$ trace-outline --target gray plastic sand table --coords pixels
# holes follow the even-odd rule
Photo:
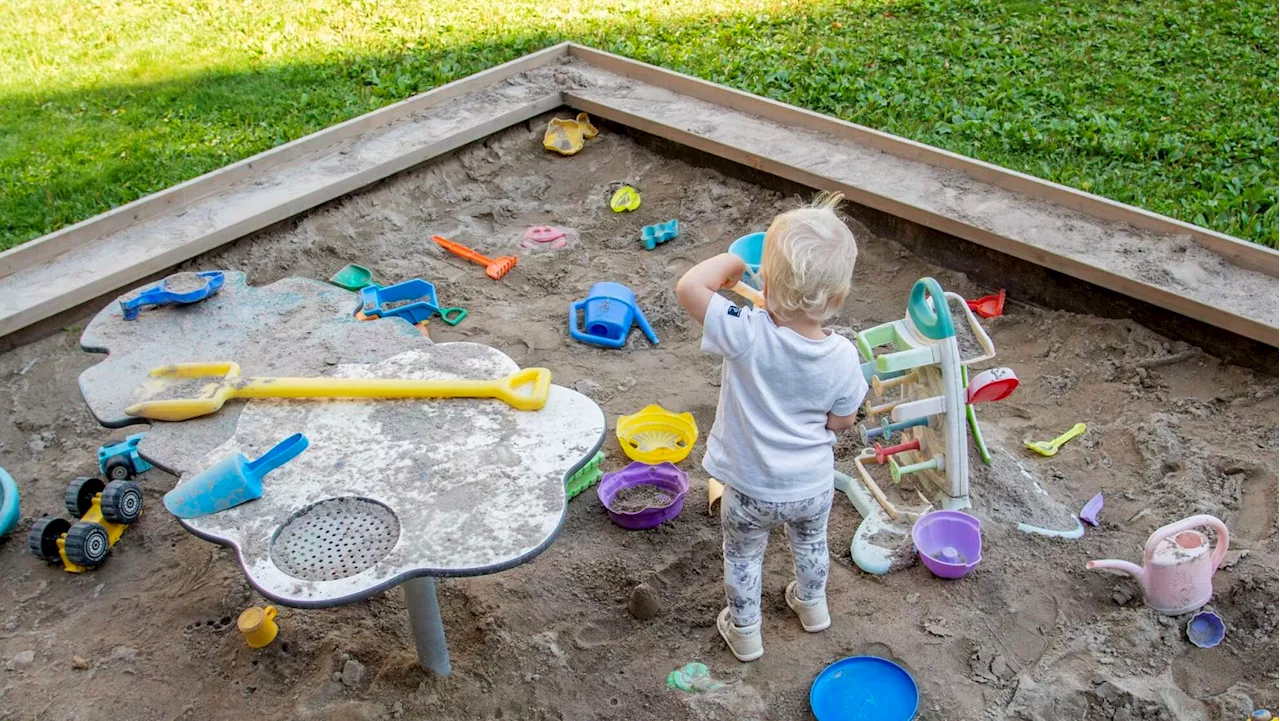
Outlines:
[[[155,422],[138,449],[147,460],[181,475],[179,484],[234,452],[255,458],[292,433],[305,433],[311,444],[300,456],[267,475],[263,497],[217,514],[179,522],[197,536],[232,547],[250,583],[270,600],[294,607],[326,607],[350,603],[403,583],[421,665],[434,673],[450,672],[433,577],[479,575],[507,569],[532,559],[555,539],[567,510],[564,480],[593,456],[603,441],[605,422],[601,408],[580,393],[552,384],[546,407],[536,412],[514,410],[502,401],[473,399],[231,400],[213,416],[176,423]],[[315,281],[293,278],[259,288],[245,288],[242,274],[231,273],[222,293],[198,304],[144,311],[139,321],[125,322],[116,303],[98,313],[82,338],[82,346],[111,353],[79,378],[83,394],[104,426],[130,421],[122,409],[136,400],[132,392],[150,368],[172,362],[236,360],[248,375],[431,379],[503,377],[519,369],[515,362],[494,348],[472,343],[433,344],[403,320],[353,321],[356,294]],[[267,308],[290,307],[313,328],[290,328],[283,344],[273,324],[256,322]],[[351,356],[379,352],[384,356],[347,362]]]

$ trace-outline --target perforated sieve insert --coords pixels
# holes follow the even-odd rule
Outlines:
[[[400,532],[398,517],[391,509],[373,500],[355,497],[325,499],[305,509],[286,523],[275,536],[270,553],[273,562],[281,571],[295,578],[313,581],[337,580],[355,575],[373,566],[395,548]]]

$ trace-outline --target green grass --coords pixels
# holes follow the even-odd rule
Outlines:
[[[560,41],[570,39],[884,130],[1275,247],[1277,243],[1277,7],[1274,0],[1154,0],[1099,2],[1076,0],[867,0],[863,2],[731,0],[609,0],[546,3],[546,14],[531,0],[8,0],[0,7],[0,248],[9,247],[369,110]]]

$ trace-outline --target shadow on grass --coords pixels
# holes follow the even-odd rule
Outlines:
[[[1277,232],[1277,168],[1276,7],[1252,0],[1222,8],[1192,0],[1123,3],[1106,9],[1084,0],[1007,4],[986,0],[910,0],[849,5],[820,0],[770,9],[660,22],[649,16],[588,19],[573,27],[510,33],[471,43],[409,52],[339,55],[323,62],[256,66],[233,72],[214,71],[157,83],[0,97],[0,249],[19,243],[378,107],[568,39],[878,128],[1275,247]],[[1215,33],[1188,34],[1193,24],[1213,25]]]

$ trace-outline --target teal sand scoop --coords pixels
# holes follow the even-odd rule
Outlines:
[[[177,486],[164,496],[164,505],[175,517],[189,519],[217,513],[263,496],[263,476],[291,460],[307,448],[309,441],[305,435],[298,433],[286,438],[257,459],[251,461],[243,454],[238,453],[223,459],[189,480]]]

